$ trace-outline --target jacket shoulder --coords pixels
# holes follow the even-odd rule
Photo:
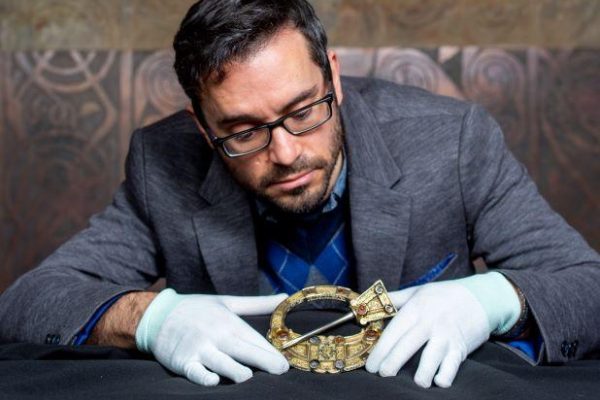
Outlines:
[[[140,166],[147,179],[147,188],[150,192],[155,189],[163,194],[168,187],[174,192],[193,192],[195,187],[203,180],[212,161],[213,153],[199,131],[193,118],[187,111],[180,111],[156,122],[136,130],[131,140],[128,158],[140,160],[136,163],[129,163],[136,171],[127,170],[129,176],[130,172],[141,173]]]
[[[189,112],[185,110],[181,110],[148,125],[139,128],[135,131],[141,132],[145,137],[150,136],[171,137],[179,135],[192,134],[198,134],[198,130],[193,119],[193,118]]]
[[[182,110],[146,126],[139,128],[134,132],[134,136],[140,136],[132,139],[132,147],[137,142],[141,142],[147,155],[151,155],[154,151],[158,151],[163,156],[167,153],[187,153],[192,152],[197,155],[201,153],[210,152],[210,149],[200,133],[192,116],[188,111]]]

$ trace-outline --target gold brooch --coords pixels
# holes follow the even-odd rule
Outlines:
[[[361,295],[345,287],[330,285],[318,285],[305,288],[295,293],[282,302],[273,312],[267,338],[287,359],[291,366],[302,370],[320,373],[339,373],[359,368],[365,365],[367,357],[383,331],[383,319],[393,317],[397,311],[390,299],[382,281],[378,280]],[[351,311],[339,319],[304,334],[296,333],[285,325],[285,319],[289,311],[300,304],[319,300],[335,300],[347,303]],[[318,334],[352,319],[356,320],[362,327],[359,333],[349,336],[324,336]]]

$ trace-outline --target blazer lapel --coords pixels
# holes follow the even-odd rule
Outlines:
[[[246,194],[235,182],[218,156],[214,156],[206,177],[199,190],[199,194],[207,201],[208,205],[193,216],[194,228],[196,232],[198,244],[207,269],[217,293],[221,294],[252,295],[258,293],[258,280],[257,257],[253,221],[249,204]]]
[[[358,290],[364,292],[376,279],[382,279],[388,290],[395,290],[399,285],[408,241],[411,203],[411,199],[400,190],[402,172],[394,160],[383,140],[374,116],[358,94],[350,88],[345,90],[346,98],[341,108],[346,138],[346,152],[348,159],[348,181],[350,201],[351,227],[353,248],[356,262],[356,271]]]

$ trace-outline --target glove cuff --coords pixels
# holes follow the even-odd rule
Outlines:
[[[137,327],[135,335],[136,345],[139,350],[146,353],[150,353],[160,329],[164,321],[169,314],[182,299],[173,289],[168,288],[161,291],[149,305],[143,315]]]
[[[488,318],[490,332],[495,335],[501,335],[509,331],[512,326],[518,321],[521,313],[521,303],[514,287],[501,273],[495,272],[490,272],[483,274],[478,274],[455,281],[468,289],[477,299],[483,307]]]

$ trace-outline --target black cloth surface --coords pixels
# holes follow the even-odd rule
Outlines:
[[[600,360],[582,360],[559,366],[532,366],[514,353],[494,343],[486,343],[464,362],[452,387],[448,389],[437,388],[421,389],[412,381],[418,362],[418,355],[412,358],[396,377],[382,378],[362,369],[335,375],[324,375],[292,369],[282,376],[275,376],[256,370],[253,378],[241,384],[234,384],[224,378],[217,387],[201,387],[172,374],[147,355],[109,347],[40,345],[19,343],[0,345],[0,399],[160,399],[164,398],[257,399],[283,398],[288,399],[385,399],[389,398],[414,399],[595,399],[600,391]],[[298,331],[307,331],[315,326],[332,320],[333,312],[300,311],[289,315],[287,325]],[[269,317],[253,317],[245,319],[260,332],[267,333]],[[347,335],[358,328],[349,324],[336,332]]]

